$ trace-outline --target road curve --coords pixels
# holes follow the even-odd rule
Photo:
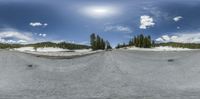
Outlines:
[[[83,57],[71,59],[52,59],[44,58],[22,53],[9,51],[0,51],[0,99],[200,99],[200,51],[170,52],[153,52],[135,51],[115,50],[113,51],[103,52]]]

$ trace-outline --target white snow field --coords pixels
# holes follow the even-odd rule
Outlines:
[[[182,48],[176,48],[168,46],[159,46],[161,47],[149,48],[144,48],[132,47],[128,47],[127,50],[132,50],[145,51],[189,51],[194,50],[196,49]]]
[[[90,50],[92,49],[88,49],[72,50],[59,48],[47,47],[41,48],[37,48],[37,50],[36,50],[32,47],[23,47],[19,48],[16,48],[12,50],[22,52],[35,55],[43,57],[49,57],[47,56],[53,57],[54,55],[54,58],[60,57],[65,58],[69,57],[69,58],[78,56],[82,56],[90,54],[93,54],[101,51],[102,50],[94,51]]]
[[[41,57],[35,57],[34,55],[13,51],[0,50],[0,99],[200,99],[200,51],[180,51],[176,52],[170,51],[163,51],[157,52],[151,51],[117,50],[97,53],[88,56],[70,59],[52,59]]]
[[[36,50],[32,47],[22,47],[20,48],[16,48],[13,50],[24,52],[36,52],[34,51],[41,52],[55,52],[66,51],[70,51],[68,49],[56,48],[51,47],[37,48],[37,50]]]

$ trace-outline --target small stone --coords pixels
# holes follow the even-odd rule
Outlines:
[[[168,59],[168,62],[173,62],[175,60],[173,59]]]
[[[28,65],[28,67],[33,67],[33,65]]]

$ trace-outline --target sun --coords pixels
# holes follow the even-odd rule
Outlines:
[[[88,7],[84,8],[83,12],[84,12],[85,15],[95,18],[103,18],[111,16],[117,13],[116,12],[117,10],[115,8],[111,7],[106,7],[92,6],[93,7]]]
[[[95,8],[97,9],[93,9],[90,11],[96,14],[103,15],[109,13],[109,9],[103,8]]]

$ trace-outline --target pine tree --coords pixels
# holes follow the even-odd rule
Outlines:
[[[103,39],[101,37],[100,45],[100,49],[104,50],[105,48],[105,43]]]
[[[136,47],[137,43],[137,40],[135,35],[133,39],[135,40],[133,40],[134,42],[133,43]]]
[[[90,42],[92,50],[96,50],[96,45],[95,47],[96,43],[96,37],[95,33],[92,33],[90,37]]]
[[[144,48],[148,48],[152,47],[152,43],[151,38],[150,36],[144,36],[143,34],[139,34],[141,35],[134,36],[134,38],[129,41],[129,46],[134,45],[136,47]]]
[[[132,46],[132,40],[129,41],[129,46]]]
[[[100,49],[105,50],[106,46],[107,41],[106,43],[103,38],[102,39],[99,35],[95,35],[94,33],[90,35],[90,41],[91,47],[93,50],[97,50]],[[111,46],[110,45],[110,47],[111,47]]]
[[[148,42],[148,40],[146,36],[145,36],[143,40],[143,45],[142,46],[143,48],[147,48],[148,44],[147,46]]]
[[[101,49],[101,39],[99,35],[97,35],[96,43],[97,49]]]
[[[152,36],[148,35],[148,47],[147,45],[148,48],[152,47],[152,42],[151,37]]]
[[[109,42],[107,40],[106,42],[106,49],[112,49],[112,48]]]
[[[144,44],[144,35],[142,33],[140,36],[140,47],[142,48]]]

